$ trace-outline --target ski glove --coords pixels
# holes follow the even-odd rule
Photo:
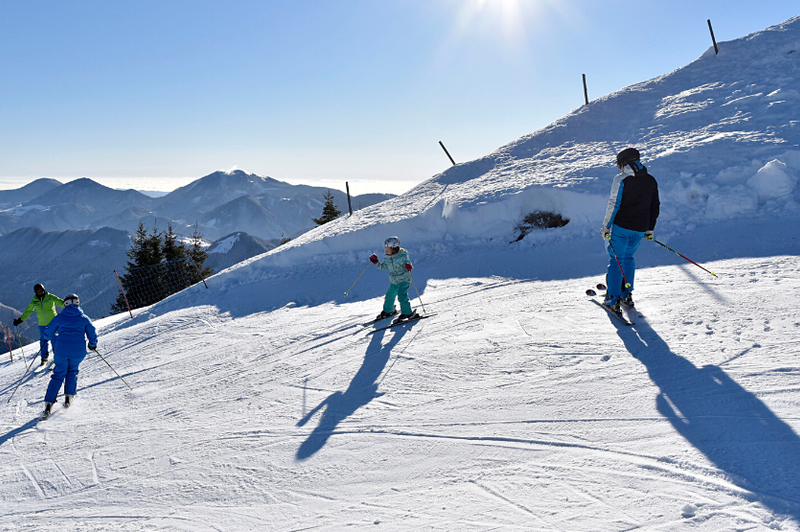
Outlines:
[[[22,320],[18,318],[17,318],[13,320],[13,324],[16,328],[17,327],[24,321]]]
[[[88,348],[89,350],[96,351],[97,347],[96,345],[89,345]]]
[[[605,227],[602,227],[600,232],[602,237],[608,239],[610,239],[610,230],[609,228],[604,226]]]
[[[646,239],[652,241],[654,238],[653,231],[646,231],[644,237]]]
[[[413,267],[410,263],[406,263],[404,266],[406,270],[410,272],[413,268]]]
[[[376,254],[372,254],[369,258],[369,259],[373,264],[377,264],[379,261],[379,260]]]

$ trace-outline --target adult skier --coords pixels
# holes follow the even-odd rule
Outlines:
[[[50,415],[52,407],[63,382],[65,397],[64,408],[70,408],[77,389],[77,377],[80,364],[86,356],[86,341],[88,337],[89,350],[96,350],[98,340],[95,328],[89,318],[85,315],[80,307],[79,297],[75,294],[69,294],[64,299],[64,310],[50,321],[49,325],[45,327],[43,332],[44,338],[53,340],[55,366],[45,396],[45,408],[40,419],[44,420]]]
[[[395,236],[390,236],[384,242],[385,259],[381,262],[375,253],[368,258],[381,270],[389,270],[390,285],[385,296],[383,309],[376,319],[383,319],[396,314],[395,299],[400,300],[401,314],[397,320],[407,320],[415,317],[416,313],[412,311],[408,294],[408,290],[412,279],[411,272],[413,268],[406,250],[401,248],[399,238]]]
[[[608,206],[600,233],[608,242],[609,263],[606,276],[607,293],[603,304],[617,314],[621,314],[620,302],[630,307],[634,306],[632,292],[634,288],[635,266],[634,255],[638,248],[643,237],[652,240],[660,205],[657,182],[640,161],[640,153],[634,148],[626,148],[617,154],[616,163],[621,172],[613,180]]]
[[[14,326],[18,326],[22,323],[35,311],[38,319],[40,336],[40,346],[41,366],[47,362],[49,353],[48,350],[49,345],[47,340],[42,335],[43,330],[57,314],[55,306],[64,307],[64,301],[53,294],[47,292],[42,284],[38,283],[34,285],[34,291],[35,295],[21,316],[13,321]]]

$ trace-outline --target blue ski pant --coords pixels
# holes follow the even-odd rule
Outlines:
[[[83,354],[77,353],[71,353],[67,355],[61,354],[57,352],[54,355],[55,364],[46,393],[45,398],[45,403],[54,403],[63,382],[65,395],[75,395],[77,388],[77,378],[80,364],[86,356],[85,349]]]
[[[41,326],[40,324],[39,328],[40,336],[40,349],[39,353],[42,358],[48,358],[48,349],[49,341],[44,339],[43,335],[44,329],[45,331],[46,326]]]
[[[397,284],[390,284],[386,294],[383,309],[384,312],[389,313],[393,312],[395,308],[395,299],[399,300],[401,309],[401,314],[410,314],[412,311],[408,294],[410,283],[406,282],[402,282]]]
[[[611,231],[611,237],[607,249],[609,256],[609,262],[606,279],[607,291],[608,296],[615,299],[624,299],[634,290],[635,264],[634,255],[638,248],[645,233],[626,229],[613,224]],[[630,286],[625,288],[622,272]]]

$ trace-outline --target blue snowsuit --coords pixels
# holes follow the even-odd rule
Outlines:
[[[45,403],[54,403],[63,382],[65,395],[75,395],[77,387],[77,378],[79,365],[87,355],[85,338],[88,338],[90,347],[96,347],[98,340],[95,328],[89,319],[78,306],[67,305],[62,312],[52,319],[44,329],[43,334],[44,339],[53,341],[55,367],[52,373],[45,397]]]
[[[384,261],[379,261],[376,265],[379,270],[389,270],[390,280],[390,285],[385,297],[383,310],[387,313],[392,313],[395,309],[395,298],[400,301],[401,310],[401,314],[411,314],[412,310],[408,295],[408,291],[412,277],[410,272],[405,269],[405,265],[410,263],[407,250],[401,248],[397,254],[390,256],[385,256]]]

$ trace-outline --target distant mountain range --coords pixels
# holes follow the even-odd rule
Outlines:
[[[0,236],[0,270],[2,277],[0,284],[0,323],[9,325],[22,312],[33,297],[33,285],[43,283],[47,290],[61,297],[70,292],[77,293],[83,301],[92,300],[91,309],[83,308],[94,317],[106,315],[118,293],[114,270],[123,275],[128,259],[126,253],[131,245],[131,235],[126,231],[108,227],[95,231],[89,230],[54,232],[45,232],[38,228],[28,227]],[[208,256],[205,265],[218,272],[248,258],[267,252],[280,244],[280,240],[265,240],[237,231],[214,242],[207,248]],[[23,334],[38,339],[38,331],[35,326],[37,320],[35,316],[25,322]]]
[[[321,215],[327,189],[286,183],[237,170],[232,172],[215,172],[157,199],[133,190],[115,190],[85,178],[64,184],[52,179],[39,179],[19,189],[0,191],[0,271],[3,275],[0,289],[1,321],[10,323],[14,312],[24,310],[33,295],[32,286],[40,282],[57,295],[91,293],[100,279],[105,283],[115,269],[123,273],[132,236],[140,221],[148,228],[165,229],[170,222],[178,235],[191,236],[196,222],[205,240],[212,241],[206,265],[218,272],[241,261],[276,248],[282,239],[299,235],[316,225],[311,219]],[[385,194],[366,194],[351,198],[355,208],[371,205],[392,197]],[[331,189],[335,203],[342,212],[347,212],[346,194]]]
[[[19,189],[0,192],[0,236],[24,227],[35,227],[45,231],[94,230],[109,227],[132,232],[141,220],[148,228],[155,226],[160,230],[172,223],[176,234],[191,236],[195,222],[206,241],[212,241],[234,232],[243,232],[267,240],[298,236],[316,225],[311,219],[321,215],[326,188],[291,184],[238,170],[230,172],[214,172],[162,197],[154,198],[133,190],[122,191],[109,188],[84,177],[64,184],[52,179],[39,179]],[[389,194],[364,194],[352,197],[353,208],[372,205],[393,197]],[[336,205],[343,213],[347,211],[347,197],[342,191],[331,190]]]
[[[23,228],[0,237],[0,270],[3,274],[0,284],[0,302],[22,312],[33,297],[33,286],[37,283],[43,283],[47,290],[62,297],[69,292],[81,294],[82,290],[94,284],[100,279],[113,275],[113,269],[123,270],[127,260],[126,253],[132,241],[127,231],[111,228],[105,228],[98,231],[84,230],[79,231],[45,232],[38,228]]]

